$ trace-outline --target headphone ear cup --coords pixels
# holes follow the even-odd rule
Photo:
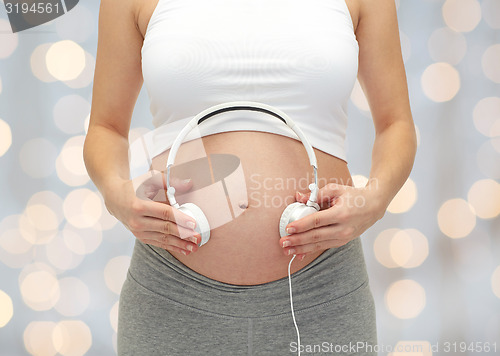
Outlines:
[[[184,203],[177,209],[195,219],[196,223],[195,231],[196,231],[200,234],[202,239],[198,246],[202,246],[209,240],[210,236],[210,227],[207,219],[205,215],[201,209],[196,205],[192,203]]]
[[[294,202],[286,207],[283,212],[280,219],[279,226],[279,232],[281,237],[287,236],[288,235],[286,231],[286,225],[290,222],[290,218],[293,214],[294,210],[299,206],[305,204],[298,202]]]
[[[281,216],[279,226],[279,232],[281,237],[290,235],[286,231],[286,227],[289,223],[314,213],[318,211],[313,207],[308,206],[303,203],[298,202],[294,202],[286,207]]]

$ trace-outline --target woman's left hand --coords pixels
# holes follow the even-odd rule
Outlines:
[[[355,188],[351,186],[329,183],[319,190],[318,200],[321,210],[298,220],[292,222],[287,225],[287,232],[289,236],[282,237],[279,243],[284,249],[284,255],[296,255],[301,260],[309,253],[342,246],[360,235],[384,215],[386,207],[380,200],[375,188]],[[306,203],[309,196],[297,192],[295,197],[298,202]]]

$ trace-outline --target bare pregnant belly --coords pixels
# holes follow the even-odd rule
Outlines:
[[[308,193],[308,184],[313,181],[313,171],[304,148],[301,142],[284,136],[254,131],[238,131],[211,135],[184,143],[179,150],[172,173],[173,178],[191,178],[195,184],[188,194],[175,194],[179,203],[191,202],[200,206],[206,215],[211,226],[210,241],[188,256],[174,252],[169,252],[189,268],[205,276],[226,283],[244,285],[252,285],[270,282],[287,276],[290,256],[285,256],[279,242],[279,221],[284,208],[295,201],[295,192]],[[318,181],[320,188],[330,182],[351,185],[351,179],[346,162],[315,149],[318,165]],[[307,254],[303,261],[294,260],[291,267],[292,273],[306,266],[324,251]],[[153,168],[161,171],[165,169],[168,150],[153,159]]]

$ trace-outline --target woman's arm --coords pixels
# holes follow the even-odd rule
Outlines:
[[[357,31],[358,42],[360,47],[358,79],[365,93],[370,106],[376,133],[372,154],[372,164],[368,186],[376,192],[376,197],[380,202],[384,211],[408,177],[412,168],[416,151],[416,138],[415,129],[411,113],[404,66],[402,59],[396,9],[394,0],[361,0],[360,13],[360,19]]]
[[[100,5],[97,56],[94,76],[92,102],[89,128],[84,147],[84,157],[88,172],[91,178],[105,198],[110,189],[129,179],[128,146],[128,136],[133,109],[143,82],[140,64],[140,51],[142,38],[133,25],[134,21],[134,0],[102,0]]]
[[[190,228],[188,222],[195,223],[190,217],[175,210],[168,205],[138,198],[129,177],[128,145],[128,136],[133,110],[143,82],[141,63],[141,50],[143,39],[137,27],[136,15],[138,2],[134,0],[102,0],[100,5],[98,43],[93,88],[92,104],[89,128],[84,147],[84,159],[89,175],[103,196],[108,210],[143,242],[179,252],[189,253],[189,249],[196,250],[196,243],[201,237]],[[180,237],[192,239],[195,243],[180,239]]]
[[[361,234],[383,216],[389,204],[409,176],[413,164],[416,151],[416,140],[415,129],[410,109],[405,72],[401,52],[396,10],[394,0],[358,0],[359,18],[356,29],[356,35],[359,45],[359,65],[358,78],[369,103],[375,127],[376,136],[372,153],[372,163],[369,180],[366,187],[358,189],[337,184],[328,184],[320,190],[319,201],[323,206],[327,204],[328,208],[291,223],[288,226],[290,235],[279,240],[285,254],[304,254],[315,251],[343,245]],[[297,196],[297,200],[305,203],[308,196]],[[288,240],[289,244],[282,245]]]

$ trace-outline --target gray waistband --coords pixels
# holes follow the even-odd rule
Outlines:
[[[175,302],[209,313],[213,313],[219,316],[246,317],[274,317],[290,313],[288,276],[278,280],[258,285],[233,285],[211,279],[192,270],[180,262],[167,251],[136,241],[128,276],[151,292]],[[368,278],[360,238],[356,238],[347,244],[338,248],[327,250],[312,262],[300,270],[292,274],[292,286],[295,313],[340,298],[367,283]]]

